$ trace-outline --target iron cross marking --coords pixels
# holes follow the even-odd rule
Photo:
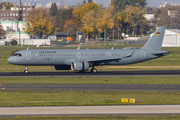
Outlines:
[[[46,61],[48,61],[52,60],[52,58],[45,58]]]

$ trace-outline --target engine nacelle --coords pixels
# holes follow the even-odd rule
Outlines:
[[[75,71],[88,71],[90,66],[89,67],[89,62],[72,62],[71,67],[72,70]]]
[[[54,66],[55,70],[71,70],[71,66],[69,65],[56,65]]]

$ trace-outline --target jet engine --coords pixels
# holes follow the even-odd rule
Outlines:
[[[70,70],[71,68],[71,66],[69,65],[56,65],[54,66],[55,70]]]
[[[72,70],[75,71],[88,71],[88,70],[90,66],[89,67],[89,62],[72,62],[71,67]]]

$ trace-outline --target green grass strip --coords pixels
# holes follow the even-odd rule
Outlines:
[[[130,77],[26,77],[28,78],[24,77],[20,78],[18,77],[14,77],[0,78],[0,84],[156,84],[171,85],[175,85],[180,84],[180,76],[143,76],[132,76]]]
[[[74,106],[79,105],[77,106],[92,105],[130,105],[130,103],[121,103],[121,98],[132,98],[136,99],[136,103],[132,105],[156,104],[180,104],[179,97],[180,93],[176,93],[168,92],[164,93],[160,92],[85,92],[65,91],[0,91],[0,106]]]

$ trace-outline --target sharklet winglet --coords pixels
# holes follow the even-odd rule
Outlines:
[[[122,58],[132,57],[133,55],[133,54],[137,48],[134,48],[131,52],[131,53],[124,57]]]

